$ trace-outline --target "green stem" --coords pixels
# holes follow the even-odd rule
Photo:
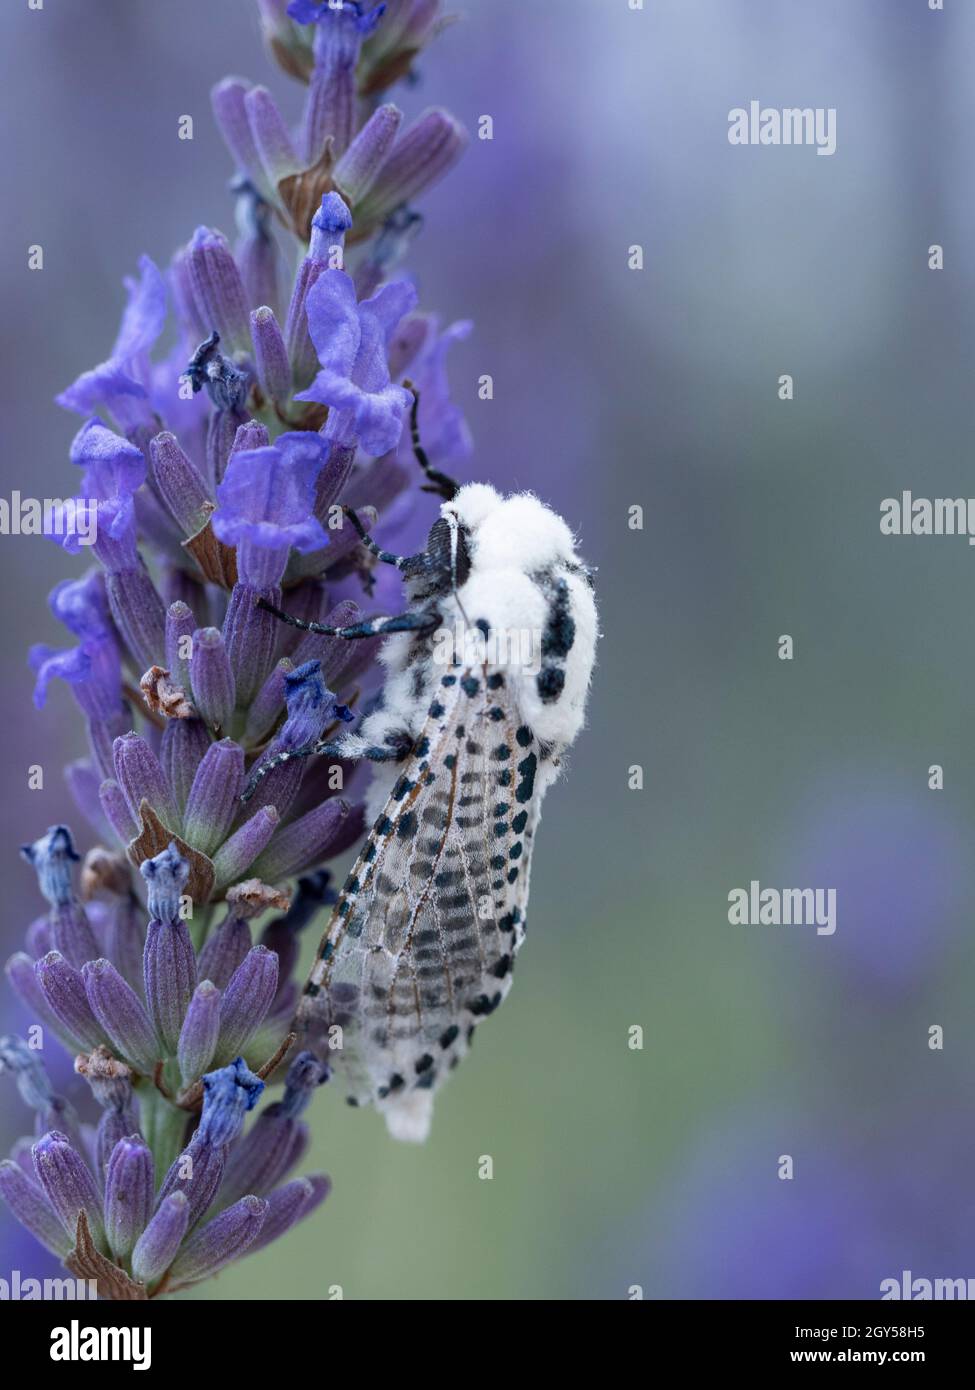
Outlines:
[[[173,1105],[163,1096],[149,1079],[144,1079],[136,1089],[139,1100],[142,1133],[153,1154],[157,1187],[182,1148],[187,1121],[186,1112]]]

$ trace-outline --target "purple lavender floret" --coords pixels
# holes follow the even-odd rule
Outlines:
[[[381,542],[429,525],[432,510],[411,452],[410,411],[418,391],[420,425],[434,464],[459,460],[470,447],[465,423],[446,386],[445,353],[468,325],[438,332],[435,318],[417,313],[414,284],[394,271],[420,221],[411,204],[459,158],[467,136],[450,114],[433,108],[406,127],[398,107],[378,97],[404,76],[442,23],[441,0],[389,0],[384,4],[258,0],[266,40],[282,68],[308,86],[301,123],[290,130],[270,90],[230,77],[213,89],[213,113],[234,161],[238,238],[199,226],[164,271],[143,255],[109,354],[56,398],[83,418],[70,450],[77,513],[92,520],[91,531],[50,529],[69,554],[89,549],[97,567],[55,586],[49,602],[74,644],[31,648],[38,708],[64,680],[82,713],[90,750],[65,775],[92,838],[82,859],[66,826],[52,826],[23,849],[46,904],[6,971],[27,1015],[32,1043],[0,1039],[0,1071],[10,1071],[34,1119],[33,1141],[0,1166],[0,1194],[35,1238],[109,1298],[150,1298],[188,1286],[277,1238],[318,1207],[330,1188],[324,1175],[292,1176],[309,1143],[303,1113],[329,1070],[309,1053],[291,1056],[301,932],[335,900],[327,863],[352,848],[363,831],[363,805],[343,791],[327,758],[293,757],[271,771],[247,804],[241,796],[252,772],[280,752],[304,750],[360,714],[363,698],[380,685],[376,640],[353,644],[279,623],[268,604],[307,620],[350,626],[388,595],[343,508],[351,506]],[[34,1039],[61,1043],[88,1089],[86,1118],[51,1088]],[[285,1089],[247,1125],[265,1084]],[[297,266],[288,290],[284,264]]]

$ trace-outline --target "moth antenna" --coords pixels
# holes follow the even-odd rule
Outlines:
[[[283,611],[262,597],[257,600],[257,607],[269,612],[278,619],[303,631],[313,632],[324,635],[332,635],[333,630],[319,624],[300,619]]]
[[[448,501],[453,499],[459,490],[460,484],[444,473],[433,468],[421,443],[418,420],[420,393],[411,381],[407,380],[403,384],[405,389],[411,392],[413,398],[410,410],[410,423],[412,450],[417,461],[425,475],[433,486],[423,489],[436,493]]]

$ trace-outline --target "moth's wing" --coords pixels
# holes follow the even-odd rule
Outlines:
[[[538,810],[535,782],[540,751],[530,730],[520,723],[502,676],[477,668],[443,677],[414,750],[373,829],[337,903],[309,987],[313,1006],[343,1029],[342,1056],[353,1103],[376,1102],[388,1110],[416,1092],[429,1097],[466,1052],[476,1023],[499,1006],[510,987],[513,958],[523,938],[532,842]]]

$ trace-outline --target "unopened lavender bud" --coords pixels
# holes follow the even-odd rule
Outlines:
[[[159,1048],[150,1019],[137,995],[108,960],[104,958],[86,963],[82,973],[86,993],[92,1012],[116,1051],[147,1075],[152,1075],[159,1056]]]
[[[0,1162],[0,1195],[18,1221],[50,1252],[62,1258],[68,1254],[74,1244],[74,1232],[69,1235],[41,1187],[30,1178],[16,1162],[8,1159]]]
[[[220,1029],[217,1046],[217,1060],[224,1063],[243,1052],[248,1041],[264,1021],[274,999],[278,981],[278,957],[262,945],[253,948],[235,972],[225,990],[221,1004]]]
[[[402,121],[402,113],[394,104],[384,104],[377,109],[359,132],[337,165],[334,172],[335,183],[353,206],[360,202],[371,188],[392,148]]]
[[[248,420],[239,425],[236,430],[230,454],[231,459],[238,453],[264,447],[269,444],[269,434],[266,426],[255,420]]]
[[[128,983],[141,988],[144,927],[141,907],[134,896],[130,895],[109,905],[103,936],[106,954],[115,964]]]
[[[285,677],[285,695],[288,717],[277,736],[266,751],[269,760],[282,752],[306,748],[316,742],[327,723],[334,719],[345,717],[345,706],[339,706],[325,684],[319,660],[312,660],[303,664]],[[286,814],[300,786],[305,766],[303,759],[296,758],[274,767],[257,787],[257,803],[274,804],[281,814]]]
[[[285,342],[273,311],[265,305],[252,312],[250,317],[252,338],[254,343],[256,372],[259,384],[271,401],[285,402],[291,394],[291,367]]]
[[[256,1239],[262,1227],[267,1211],[267,1202],[254,1196],[246,1196],[190,1236],[182,1247],[172,1265],[171,1276],[175,1286],[189,1285],[204,1280],[244,1253]]]
[[[385,5],[379,5],[365,11],[360,4],[327,5],[319,7],[302,0],[289,6],[289,13],[301,23],[314,23],[314,69],[309,80],[304,123],[304,149],[308,162],[314,162],[320,155],[327,137],[332,138],[334,154],[339,155],[347,148],[353,132],[356,106],[356,69],[363,40],[373,32],[385,11]]]
[[[78,969],[84,962],[100,953],[95,936],[82,904],[76,898],[64,904],[52,907],[49,920],[53,945]]]
[[[222,629],[236,683],[237,701],[243,709],[250,703],[259,691],[273,664],[279,624],[272,614],[258,605],[258,600],[263,598],[275,606],[280,606],[281,592],[277,586],[259,589],[247,583],[237,583],[231,593]]]
[[[102,768],[111,769],[111,757],[97,769],[91,759],[77,759],[67,763],[64,769],[65,782],[75,805],[83,815],[91,828],[102,838],[106,838],[106,826],[98,795],[99,784],[104,774]],[[111,740],[107,738],[104,745],[109,749]]]
[[[171,1265],[186,1233],[189,1219],[189,1203],[185,1193],[176,1191],[161,1200],[157,1210],[136,1243],[132,1257],[132,1270],[134,1278],[143,1284],[150,1285],[156,1282]]]
[[[189,663],[193,634],[198,626],[191,610],[184,601],[176,601],[170,605],[166,617],[165,647],[166,661],[174,682],[187,691],[190,687]]]
[[[106,1170],[104,1211],[106,1234],[110,1250],[119,1261],[127,1258],[151,1216],[154,1196],[154,1169],[152,1153],[140,1135],[134,1134],[120,1139],[111,1153]]]
[[[55,949],[49,916],[36,919],[28,927],[25,940],[29,950],[34,959],[38,959],[49,951]]]
[[[106,589],[113,617],[128,648],[140,669],[148,669],[156,660],[164,644],[165,628],[165,608],[148,572],[141,561],[136,566],[117,570],[110,568],[105,577]]]
[[[346,235],[353,227],[353,218],[348,205],[339,193],[332,191],[323,195],[321,204],[312,219],[308,258],[322,269],[333,266],[335,250],[343,250]]]
[[[326,1197],[330,1189],[330,1181],[324,1174],[296,1179],[272,1191],[267,1198],[268,1209],[263,1226],[250,1250],[255,1251],[266,1247],[310,1214]]]
[[[318,357],[307,325],[307,297],[320,275],[331,266],[341,268],[345,236],[352,225],[352,216],[346,203],[338,193],[330,192],[323,197],[321,206],[312,219],[308,254],[298,269],[286,320],[284,334],[292,369],[295,389],[304,389],[313,379],[318,369]]]
[[[209,856],[221,845],[229,832],[239,805],[238,799],[244,785],[244,753],[240,746],[229,738],[210,744],[200,763],[187,800],[184,815],[184,832],[187,843]]]
[[[144,958],[145,994],[151,1017],[167,1056],[176,1053],[184,1018],[196,985],[196,961],[188,930],[182,920],[168,921],[151,920],[148,928]]]
[[[51,1010],[39,985],[35,971],[35,960],[25,952],[17,952],[5,963],[5,975],[10,986],[30,1017],[43,1023],[59,1036],[69,1050],[77,1051],[83,1044],[81,1040],[73,1036]]]
[[[246,298],[239,271],[225,237],[205,227],[199,227],[188,247],[188,261],[191,279],[200,315],[220,336],[232,352],[247,351],[250,347]]]
[[[212,743],[208,728],[201,718],[170,719],[163,732],[159,753],[160,761],[176,803],[177,811],[183,811],[201,762]]]
[[[245,102],[249,85],[237,78],[226,78],[214,87],[211,94],[212,107],[216,121],[224,140],[234,157],[239,171],[247,176],[265,197],[273,196],[274,190],[268,179],[253,136]]]
[[[211,1204],[221,1183],[226,1163],[227,1151],[226,1144],[215,1144],[205,1137],[198,1128],[185,1148],[176,1159],[163,1179],[158,1198],[160,1205],[172,1192],[184,1193],[189,1203],[188,1225],[192,1228]]]
[[[93,1176],[87,1165],[65,1136],[57,1131],[51,1131],[42,1137],[32,1148],[36,1177],[51,1206],[74,1244],[80,1210],[84,1210],[92,1237],[97,1245],[104,1247],[105,1237],[100,1196]]]
[[[185,453],[172,433],[164,431],[153,438],[150,444],[150,475],[156,490],[173,519],[187,537],[193,537],[204,525],[207,517],[209,498],[204,480],[196,466]]]
[[[261,741],[276,722],[284,707],[285,678],[294,670],[293,662],[286,657],[280,660],[274,668],[255,698],[248,710],[244,736],[245,742],[252,745]]]
[[[254,86],[245,96],[244,103],[254,143],[259,153],[268,184],[275,190],[281,180],[297,172],[301,165],[286,124],[270,92],[264,86]]]
[[[240,234],[235,249],[235,258],[239,266],[249,304],[268,305],[278,313],[280,305],[280,270],[282,259],[275,239],[270,229],[271,209],[258,192],[246,179],[234,186],[237,195],[236,214]]]
[[[73,896],[72,877],[72,864],[78,862],[79,856],[74,848],[69,828],[63,825],[53,826],[33,844],[22,846],[21,855],[36,869],[40,890],[47,901],[53,906],[70,902]]]
[[[147,885],[149,918],[165,923],[176,922],[180,917],[181,898],[190,876],[190,867],[188,862],[179,852],[174,841],[168,847],[152,858],[143,861],[140,866],[140,872]]]
[[[123,791],[130,812],[134,820],[139,824],[141,801],[146,800],[171,832],[179,832],[180,821],[168,782],[158,759],[145,738],[135,733],[131,732],[115,740],[113,747],[116,778]]]
[[[90,1051],[104,1043],[106,1035],[89,1003],[83,977],[58,951],[52,951],[35,963],[35,975],[47,1006],[72,1038],[77,1039],[85,1051]]]
[[[123,844],[127,844],[139,834],[139,827],[129,808],[124,792],[118,782],[112,779],[107,779],[101,783],[99,790],[99,800],[106,818]]]
[[[235,704],[235,683],[229,655],[219,630],[211,627],[198,630],[193,636],[193,652],[190,663],[190,676],[194,702],[203,719],[213,728],[223,728],[229,723]]]
[[[241,877],[266,847],[274,834],[280,819],[277,809],[272,806],[264,806],[248,819],[221,847],[213,858],[217,886],[224,886]]]
[[[329,857],[330,848],[337,840],[351,808],[343,799],[337,798],[325,802],[278,832],[268,849],[254,861],[253,874],[266,882],[280,882]]]
[[[215,1049],[219,1030],[221,994],[218,988],[208,979],[204,979],[196,988],[187,1008],[177,1046],[177,1055],[183,1084],[188,1085],[200,1077],[211,1063]]]
[[[224,1177],[222,1200],[232,1200],[249,1192],[263,1196],[280,1181],[297,1163],[307,1144],[307,1128],[300,1117],[316,1089],[328,1079],[329,1068],[310,1052],[302,1052],[288,1070],[284,1099],[266,1107],[249,1130],[233,1148]]]
[[[227,917],[208,938],[202,949],[198,964],[198,976],[213,981],[222,991],[253,945],[249,924],[243,917],[229,910]]]
[[[463,127],[445,110],[434,108],[423,113],[397,142],[357,215],[359,222],[381,222],[401,204],[409,203],[443,176],[459,158],[467,142],[467,137]]]

